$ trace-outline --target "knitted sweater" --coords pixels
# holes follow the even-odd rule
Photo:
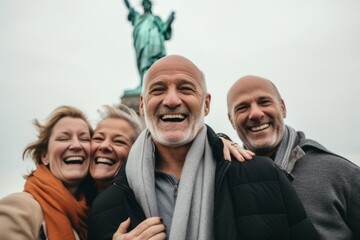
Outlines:
[[[360,239],[360,167],[359,167],[346,159],[331,152],[317,142],[306,138],[302,132],[297,132],[297,137],[289,160],[290,164],[295,164],[292,170],[289,171],[293,177],[292,183],[302,202],[310,219],[319,233],[321,239],[326,240],[330,239],[343,240],[347,240]]]

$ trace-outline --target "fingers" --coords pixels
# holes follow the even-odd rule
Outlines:
[[[157,225],[163,225],[162,223],[162,219],[159,217],[150,217],[152,218],[148,218],[142,222],[133,230],[136,235],[139,235],[146,230],[151,227]]]
[[[128,218],[128,219],[121,223],[118,228],[116,232],[115,232],[113,236],[113,240],[118,240],[123,239],[122,236],[123,235],[127,233],[127,229],[129,228],[130,224],[130,218]]]
[[[166,226],[162,223],[162,219],[159,217],[154,217],[146,219],[142,222],[136,227],[131,231],[127,233],[127,230],[130,225],[130,220],[129,218],[125,221],[121,223],[118,229],[113,236],[113,240],[117,240],[138,239],[151,239],[155,240],[162,239],[166,239]]]
[[[252,152],[248,150],[246,150],[242,148],[236,143],[228,140],[222,137],[220,137],[224,144],[223,155],[224,153],[224,159],[231,161],[231,156],[235,157],[239,162],[243,162],[246,160],[250,160],[255,154]]]
[[[238,151],[242,149],[236,144],[237,143],[232,142],[231,145],[231,147],[229,149],[231,155],[236,158],[239,162],[243,162],[245,161],[245,157],[249,157],[247,156],[243,156],[241,151]],[[247,155],[246,153],[245,155]]]
[[[163,223],[159,224],[153,225],[148,228],[139,235],[139,239],[157,239],[155,240],[162,239],[166,239],[166,227]]]
[[[252,151],[241,148],[237,143],[234,148],[241,154],[244,159],[245,157],[245,160],[251,160],[254,155],[255,157],[255,153],[252,152]]]
[[[224,159],[230,161],[231,161],[231,156],[230,151],[228,146],[224,143],[223,153],[224,155]]]
[[[151,240],[166,240],[167,239],[165,231],[163,232],[162,232],[148,239]]]

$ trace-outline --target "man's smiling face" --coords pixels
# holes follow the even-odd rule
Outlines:
[[[141,96],[140,111],[144,117],[146,125],[151,133],[152,137],[154,141],[166,146],[172,146],[174,147],[183,145],[192,141],[204,125],[204,117],[208,114],[210,101],[210,95],[206,93],[206,89],[203,77],[200,71],[189,61],[179,56],[171,56],[163,59],[156,63],[149,71],[145,79],[143,95]]]
[[[229,91],[228,96],[228,115],[231,122],[238,135],[246,147],[257,154],[266,155],[271,155],[282,139],[284,131],[284,119],[286,116],[286,110],[285,105],[274,86],[268,80],[253,76],[248,76],[238,80]]]

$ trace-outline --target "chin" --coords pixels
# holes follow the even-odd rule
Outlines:
[[[181,136],[177,135],[173,136],[175,135],[168,136],[160,134],[157,136],[155,140],[163,145],[167,146],[176,147],[184,145],[190,142],[194,139],[194,136],[191,136],[191,133],[187,133],[184,135],[185,134],[181,134]]]

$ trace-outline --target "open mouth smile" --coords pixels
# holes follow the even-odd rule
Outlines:
[[[71,156],[66,158],[65,158],[64,162],[66,163],[64,164],[82,164],[84,161],[84,157],[78,156]]]
[[[183,114],[165,114],[160,117],[162,121],[167,122],[181,122],[186,119],[187,116]]]
[[[269,126],[270,128],[270,124],[268,123],[263,124],[258,126],[253,127],[249,127],[248,129],[253,132],[257,132],[268,128]]]
[[[101,157],[99,157],[95,159],[95,164],[103,164],[111,166],[115,164],[115,161],[113,159]]]

